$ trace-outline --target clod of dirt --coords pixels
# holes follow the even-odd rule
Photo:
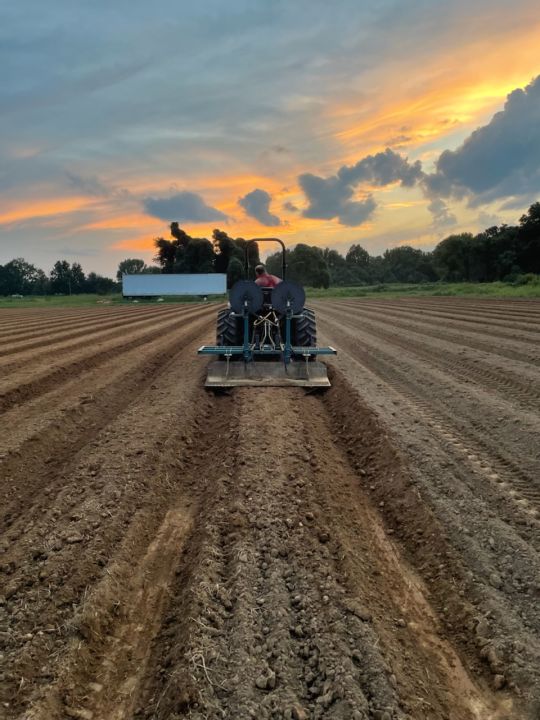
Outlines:
[[[75,544],[79,543],[83,541],[83,539],[82,535],[78,534],[71,534],[66,537],[66,542],[69,544]]]
[[[255,679],[255,683],[258,688],[264,690],[273,690],[276,686],[276,673],[269,668]]]

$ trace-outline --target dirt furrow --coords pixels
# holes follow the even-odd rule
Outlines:
[[[511,392],[525,393],[521,368],[536,387],[535,366],[500,358],[495,346],[485,356],[470,349],[460,366],[465,339],[431,336],[437,317],[426,317],[428,337],[421,335],[422,309],[446,314],[451,305],[432,299],[406,318],[382,303],[380,326],[374,302],[363,320],[360,303],[318,303],[319,341],[339,348],[330,373],[332,388],[324,395],[309,395],[298,389],[240,389],[216,397],[203,391],[204,359],[196,357],[197,345],[213,340],[216,306],[185,309],[183,316],[161,315],[155,327],[124,328],[96,348],[58,348],[58,361],[69,369],[47,387],[46,358],[37,358],[33,376],[17,370],[22,385],[37,384],[4,412],[0,456],[5,531],[0,539],[0,718],[7,720],[182,720],[331,720],[534,720],[540,707],[540,537],[537,473],[540,459],[535,441],[540,415],[530,394],[518,405]],[[506,314],[504,304],[455,302],[456,313]],[[129,317],[103,314],[104,324]],[[475,327],[464,322],[472,339]]]
[[[4,412],[11,407],[54,389],[57,384],[90,368],[105,363],[113,353],[124,352],[158,339],[165,334],[173,332],[194,317],[203,317],[209,314],[208,307],[199,308],[192,311],[183,312],[164,318],[152,325],[152,329],[141,332],[137,327],[134,331],[97,344],[97,350],[92,346],[84,346],[82,354],[77,348],[72,353],[60,356],[61,365],[52,366],[46,362],[42,372],[32,369],[22,368],[20,373],[13,373],[5,383],[0,383],[0,412]]]
[[[32,399],[28,404],[18,406],[4,415],[6,429],[0,443],[0,471],[6,480],[2,506],[2,526],[9,529],[6,534],[9,541],[14,542],[23,534],[26,523],[48,505],[52,493],[62,488],[64,472],[72,465],[74,454],[85,446],[95,442],[95,437],[117,414],[130,405],[143,392],[152,392],[152,378],[163,373],[169,368],[172,357],[178,363],[191,365],[192,358],[188,351],[182,359],[177,354],[188,344],[193,355],[195,347],[190,345],[214,317],[214,308],[208,308],[205,316],[193,318],[169,336],[165,335],[160,341],[137,347],[122,353],[122,364],[112,360],[73,378],[48,395]],[[32,497],[34,502],[27,507]]]
[[[427,318],[441,319],[458,322],[458,321],[468,326],[473,326],[480,325],[484,331],[488,331],[494,335],[499,335],[503,337],[509,337],[518,336],[516,331],[519,331],[519,335],[532,340],[537,339],[540,332],[540,324],[536,324],[538,316],[535,312],[531,313],[531,320],[526,322],[517,322],[513,319],[510,323],[508,320],[492,318],[489,313],[469,313],[443,308],[428,308],[424,305],[416,306],[412,305],[411,308]],[[408,309],[409,303],[403,299],[403,307]]]
[[[68,658],[71,645],[77,654],[81,638],[105,640],[123,613],[124,599],[120,588],[131,581],[134,559],[147,553],[170,507],[171,497],[179,498],[186,488],[177,487],[184,469],[191,461],[191,448],[203,422],[209,401],[202,389],[201,368],[185,362],[195,354],[197,342],[178,346],[151,375],[154,387],[132,396],[128,403],[117,405],[100,430],[73,449],[67,465],[56,468],[59,478],[37,472],[36,483],[41,480],[47,495],[45,505],[40,494],[36,499],[40,512],[27,526],[24,535],[15,542],[4,542],[2,561],[4,604],[0,610],[9,610],[11,630],[2,637],[8,670],[2,678],[3,701],[9,703],[10,717],[43,694],[49,697],[48,686],[60,671],[58,663]],[[163,535],[173,543],[180,533],[177,518]],[[176,390],[171,394],[169,381],[176,378]],[[56,697],[63,709],[57,717],[65,717],[63,699]],[[97,595],[90,597],[90,589],[98,588]],[[196,339],[200,342],[201,328],[199,324]]]
[[[533,332],[537,331],[537,326],[540,321],[538,301],[534,302],[517,317],[510,314],[503,313],[499,315],[491,304],[484,306],[474,307],[470,300],[463,303],[455,304],[445,301],[445,298],[423,298],[419,300],[407,297],[396,299],[374,299],[368,298],[350,299],[343,299],[344,302],[367,304],[382,311],[384,308],[403,309],[426,316],[447,317],[465,323],[478,321],[488,324],[492,322],[497,326],[510,327],[516,322],[522,322],[523,327],[520,329],[527,330],[532,324]]]
[[[393,440],[409,459],[415,488],[424,503],[436,516],[454,550],[453,555],[461,558],[465,568],[466,586],[463,590],[476,608],[474,621],[449,620],[452,631],[467,629],[465,641],[476,647],[481,657],[490,656],[495,673],[508,663],[515,681],[529,687],[529,696],[540,702],[540,678],[529,670],[540,664],[539,616],[537,603],[531,601],[539,592],[540,565],[538,524],[515,488],[515,479],[511,474],[494,472],[489,453],[474,451],[473,430],[459,414],[451,424],[427,402],[418,399],[418,390],[408,392],[408,379],[381,368],[380,363],[368,365],[344,335],[328,329],[324,323],[323,340],[331,342],[340,348],[337,364],[383,420]],[[451,584],[457,575],[448,565],[446,557],[438,569],[431,560],[434,536],[402,520],[404,507],[399,508],[400,487],[389,484],[384,493],[374,481],[370,486],[383,507],[383,514],[389,513],[397,529],[410,534],[409,549],[416,544],[427,552],[426,560],[418,559],[416,564],[433,592],[439,589],[441,570]],[[341,407],[346,408],[353,403],[345,394],[341,399]],[[529,661],[520,656],[525,647]],[[353,441],[350,452],[356,452]]]
[[[98,317],[109,316],[120,316],[125,313],[132,312],[135,308],[128,306],[116,305],[114,306],[100,306],[96,307],[71,309],[63,308],[55,312],[44,308],[41,312],[37,310],[26,310],[18,312],[11,310],[4,310],[0,316],[0,337],[25,334],[32,335],[34,331],[48,330],[52,332],[63,326],[92,320]]]
[[[524,322],[536,324],[540,323],[539,306],[538,300],[525,301],[518,299],[509,299],[499,302],[493,298],[483,302],[464,298],[460,300],[441,297],[414,298],[410,297],[396,300],[375,300],[365,299],[360,302],[372,302],[382,309],[386,305],[393,305],[397,307],[409,307],[420,313],[430,309],[458,314],[471,315],[478,317],[492,318],[505,321],[508,326],[515,320],[523,320]]]
[[[325,312],[331,314],[343,323],[353,328],[359,328],[400,348],[447,372],[451,376],[468,383],[473,381],[480,387],[492,389],[510,402],[519,404],[520,408],[532,409],[536,414],[540,409],[540,380],[537,369],[527,364],[514,361],[511,365],[503,362],[494,355],[479,357],[478,353],[472,353],[470,361],[462,344],[445,340],[433,340],[423,332],[415,332],[408,328],[406,335],[403,328],[382,322],[372,321],[364,316],[345,319],[341,310],[326,306]]]
[[[32,375],[31,367],[41,365],[46,358],[53,358],[57,363],[69,358],[69,354],[89,346],[104,342],[111,338],[121,337],[127,331],[143,330],[148,327],[154,327],[168,318],[178,317],[185,312],[187,317],[194,309],[185,307],[164,313],[152,313],[147,317],[131,317],[122,321],[108,323],[104,322],[93,324],[87,328],[62,335],[50,340],[43,338],[24,347],[17,348],[13,347],[8,348],[2,359],[0,351],[0,368],[5,374],[24,368],[25,373]]]
[[[523,412],[520,408],[480,390],[464,386],[436,369],[420,365],[410,355],[386,342],[352,328],[347,323],[337,322],[332,314],[327,321],[330,327],[336,327],[338,337],[332,332],[332,342],[347,349],[367,367],[408,397],[418,406],[452,430],[454,434],[463,435],[464,422],[468,428],[465,446],[470,455],[479,456],[486,469],[486,480],[502,478],[501,486],[518,511],[534,519],[540,517],[540,489],[536,472],[538,460],[534,439],[540,419],[537,414]],[[512,432],[518,417],[520,424],[519,433]]]
[[[69,324],[62,324],[56,329],[52,330],[44,328],[33,333],[21,332],[18,336],[4,339],[4,343],[0,350],[0,357],[17,354],[43,346],[56,344],[92,333],[97,328],[104,330],[115,327],[121,327],[128,323],[138,324],[148,319],[155,318],[173,313],[187,306],[180,306],[176,308],[168,306],[156,311],[155,307],[143,312],[134,312],[122,315],[98,314],[93,318],[85,322],[76,322]]]
[[[57,674],[27,717],[54,719],[68,707],[70,715],[96,718],[266,718],[456,718],[494,718],[515,717],[510,696],[496,696],[480,681],[473,681],[443,631],[427,599],[427,591],[387,534],[348,459],[348,453],[332,442],[326,412],[319,399],[288,390],[264,390],[259,404],[247,390],[213,400],[205,410],[204,431],[199,436],[187,471],[169,476],[178,494],[152,540],[141,544],[129,566],[132,582],[112,563],[114,590],[108,580],[99,582],[79,609],[75,626],[78,643],[61,658]],[[158,588],[145,590],[143,576],[160,547],[160,567],[151,573],[172,582],[167,596]],[[266,422],[269,406],[282,420],[265,443],[259,429]],[[379,459],[385,443],[362,448]],[[113,612],[115,598],[122,598],[120,607]],[[223,425],[233,429],[225,436]],[[429,684],[424,668],[430,667]]]
[[[536,366],[540,365],[540,345],[539,341],[529,342],[521,340],[510,340],[498,337],[495,344],[493,336],[479,331],[473,331],[462,325],[450,321],[432,323],[427,321],[420,314],[397,310],[392,312],[385,306],[378,308],[358,303],[351,304],[342,301],[324,303],[323,307],[350,311],[354,309],[360,323],[365,316],[381,323],[389,324],[403,331],[411,329],[428,337],[436,338],[449,341],[454,341],[463,346],[476,350],[480,350],[488,354],[515,360]],[[316,301],[313,307],[317,307]]]
[[[457,333],[466,332],[465,337],[478,337],[493,348],[501,342],[502,346],[510,349],[515,345],[522,347],[537,360],[540,337],[536,334],[529,334],[525,332],[515,332],[513,323],[508,323],[505,329],[501,331],[497,328],[490,327],[487,323],[479,323],[481,328],[456,319],[452,315],[438,316],[426,315],[423,311],[411,309],[406,305],[390,309],[385,302],[380,308],[376,305],[371,306],[371,311],[382,318],[388,316],[395,318],[397,322],[402,318],[406,321],[420,322],[428,330],[433,326],[446,329]],[[365,304],[360,302],[340,301],[334,301],[324,304],[330,306],[349,310],[353,309],[361,315]],[[524,358],[529,362],[529,357]]]

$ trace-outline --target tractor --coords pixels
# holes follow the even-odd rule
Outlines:
[[[334,355],[337,351],[331,347],[318,347],[316,340],[316,320],[314,311],[305,307],[305,293],[300,284],[286,280],[286,254],[284,242],[276,238],[256,238],[246,242],[244,262],[246,278],[249,272],[249,248],[253,243],[278,242],[282,249],[282,281],[273,288],[261,287],[252,280],[238,280],[229,291],[229,306],[219,311],[217,317],[217,345],[203,346],[197,352],[201,355],[209,355],[219,358],[209,364],[205,387],[218,389],[240,386],[298,386],[308,388],[322,388],[330,386],[326,365],[316,359],[318,355]]]

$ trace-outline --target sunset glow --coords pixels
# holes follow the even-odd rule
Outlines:
[[[538,45],[540,26],[535,2],[519,0],[510,7],[503,3],[449,4],[426,13],[424,5],[412,2],[398,12],[373,3],[369,10],[346,0],[341,12],[325,4],[304,2],[274,9],[262,4],[191,8],[162,1],[167,23],[141,8],[121,25],[126,44],[104,42],[100,54],[95,53],[105,26],[119,22],[113,12],[86,14],[84,35],[74,8],[61,28],[46,20],[33,22],[22,8],[6,24],[5,35],[20,36],[23,30],[36,54],[2,50],[0,56],[13,70],[13,80],[4,86],[6,114],[0,120],[0,264],[19,254],[48,267],[69,248],[75,258],[79,252],[88,268],[111,274],[124,254],[136,252],[151,262],[154,237],[167,236],[172,219],[195,237],[209,237],[216,226],[235,236],[279,235],[291,245],[302,242],[344,250],[359,241],[373,254],[404,243],[430,248],[451,231],[479,230],[485,217],[511,223],[539,191],[533,176],[503,159],[511,146],[513,118],[533,118],[538,96],[527,88],[539,74]],[[486,130],[482,138],[499,138],[501,146],[485,150],[488,165],[494,157],[515,173],[516,184],[489,168],[494,183],[469,171],[465,152],[459,149],[477,128],[487,128],[517,89],[524,91],[524,112],[510,109],[501,122],[508,134]],[[149,26],[168,50],[167,58],[153,57],[141,40]],[[438,162],[443,152],[459,150],[459,163],[440,170]],[[188,37],[181,53],[174,50],[178,37]],[[73,43],[79,42],[78,53],[65,65]],[[254,204],[257,189],[265,199],[263,208]],[[46,63],[38,53],[47,45]],[[529,141],[536,147],[534,128]]]
[[[10,225],[27,221],[75,212],[85,208],[92,204],[92,199],[83,197],[60,198],[37,200],[26,204],[12,205],[10,210],[0,208],[0,225]]]

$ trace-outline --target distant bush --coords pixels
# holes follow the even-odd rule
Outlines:
[[[540,276],[533,273],[527,273],[514,276],[513,280],[510,281],[513,286],[530,285],[536,286],[540,285]],[[505,279],[506,283],[509,281]]]

